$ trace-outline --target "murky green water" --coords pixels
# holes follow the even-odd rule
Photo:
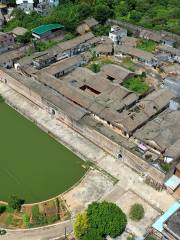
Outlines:
[[[57,195],[63,192],[69,188],[83,176],[86,170],[82,167],[83,161],[62,145],[58,143],[49,136],[6,104],[4,103],[0,103],[0,200],[7,201],[12,194],[16,195],[26,200],[26,202],[34,202],[48,199]]]

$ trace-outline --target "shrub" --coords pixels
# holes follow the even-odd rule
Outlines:
[[[59,216],[60,215],[55,214],[57,215],[54,215],[50,217],[47,218],[48,224],[52,224],[56,222],[60,219]]]
[[[30,222],[30,220],[29,216],[25,213],[22,215],[23,225],[25,226],[29,226]]]
[[[148,240],[157,240],[157,238],[151,235],[150,235],[145,239]]]
[[[87,230],[88,230],[89,226],[87,215],[87,213],[85,212],[83,213],[81,213],[77,215],[76,220],[74,226],[74,232],[76,237],[79,238],[86,234]]]
[[[13,214],[12,216],[11,214],[7,216],[5,220],[5,224],[8,225],[12,225],[13,221]]]
[[[101,68],[100,64],[96,63],[94,63],[90,65],[90,70],[94,72],[95,73],[96,73],[100,72]]]
[[[11,208],[15,210],[20,211],[22,203],[23,205],[25,201],[15,196],[11,196],[9,202],[8,201],[9,208]]]
[[[43,225],[47,224],[47,219],[45,215],[39,211],[39,207],[36,205],[32,207],[32,216],[33,224],[38,225]]]
[[[131,219],[137,221],[141,220],[144,216],[144,209],[142,205],[137,203],[136,203],[132,205],[130,210],[130,214],[129,215]]]
[[[1,214],[6,211],[6,206],[4,205],[0,205],[0,214]]]

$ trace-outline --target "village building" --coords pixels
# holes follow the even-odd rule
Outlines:
[[[172,110],[167,108],[158,115],[153,119],[146,124],[141,128],[137,130],[134,134],[134,136],[142,142],[162,153],[164,154],[164,161],[168,163],[174,161],[178,159],[180,155],[180,111],[176,110]]]
[[[118,45],[114,47],[114,53],[116,57],[121,56],[119,57],[127,56],[127,55],[133,58],[134,59],[139,61],[146,65],[153,67],[157,67],[159,64],[157,59],[154,54],[135,48],[124,45]]]
[[[55,23],[57,24],[53,24],[41,25],[36,28],[35,27],[32,31],[32,36],[38,39],[45,39],[55,37],[55,36],[60,35],[61,32],[64,27],[63,25],[59,24]]]
[[[163,37],[161,40],[161,44],[167,47],[174,47],[176,43],[177,42],[173,39],[167,36]]]
[[[171,60],[173,60],[175,62],[180,63],[180,49],[175,48],[173,47],[169,47],[164,45],[160,45],[162,46],[159,46],[159,51],[162,52],[169,53],[170,55]]]
[[[131,71],[120,66],[113,64],[108,64],[104,65],[101,69],[103,75],[104,74],[108,80],[114,83],[122,84],[123,82],[124,81],[134,76],[134,73]]]
[[[59,0],[40,0],[35,9],[35,10],[38,14],[42,16],[46,16],[50,14],[50,13],[53,8],[58,6],[59,4]]]
[[[16,0],[17,7],[23,11],[28,14],[32,11],[33,11],[33,8],[34,0]]]
[[[113,46],[110,42],[110,44],[106,44],[102,43],[103,44],[100,44],[94,48],[94,52],[95,51],[97,56],[105,56],[112,55],[113,53]]]
[[[161,41],[162,37],[160,33],[153,31],[145,29],[144,29],[140,31],[139,36],[139,37],[147,40],[151,40],[159,43]]]
[[[1,71],[1,80],[33,101],[37,104],[45,109],[55,117],[61,121],[65,122],[69,126],[107,151],[117,158],[122,159],[130,166],[137,171],[147,175],[157,189],[162,189],[164,174],[154,167],[149,165],[144,153],[137,152],[136,148],[136,144],[128,139],[136,129],[147,123],[150,119],[166,107],[173,96],[168,90],[161,89],[149,95],[144,99],[139,100],[139,95],[121,86],[121,83],[130,76],[132,73],[121,67],[112,65],[108,67],[104,66],[101,72],[96,74],[85,68],[79,67],[88,61],[89,56],[81,54],[57,62],[49,66],[34,73],[33,78],[27,78],[23,73],[21,74],[13,70],[5,70]],[[152,153],[153,158],[157,158],[156,154]],[[21,85],[27,87],[20,87]]]
[[[90,30],[99,24],[98,21],[95,21],[97,20],[91,17],[86,19],[85,19],[82,24],[81,24],[76,28],[76,32],[80,34],[81,35],[82,35],[90,31],[92,31]]]
[[[121,45],[125,45],[131,47],[136,47],[138,42],[139,42],[139,39],[134,37],[125,36],[120,39],[120,43]]]
[[[115,25],[116,26],[111,26],[111,31],[109,33],[109,37],[114,43],[118,44],[120,41],[122,37],[126,37],[127,35],[127,29],[123,28],[120,27]]]
[[[61,58],[62,55],[72,56],[83,52],[87,50],[93,46],[94,44],[94,46],[101,40],[98,38],[94,37],[94,33],[93,35],[92,31],[81,36],[79,36],[73,39],[69,40],[65,42],[63,42],[57,45],[60,50],[60,52],[59,56],[57,56],[58,59]]]
[[[28,32],[29,31],[25,28],[21,27],[17,27],[13,29],[12,28],[11,32],[15,38],[19,36],[23,36],[24,34]]]
[[[167,77],[168,74],[169,75],[180,75],[180,64],[176,63],[172,64],[166,64],[161,67],[161,69]]]
[[[0,32],[0,53],[2,53],[6,51],[14,45],[14,38],[12,34],[8,33]]]
[[[25,57],[25,52],[24,50],[16,49],[18,50],[14,50],[8,51],[4,53],[0,54],[0,66],[5,68],[9,69],[13,67],[15,62],[19,59],[23,57],[24,55]]]
[[[179,226],[180,218],[180,204],[179,202],[175,202],[163,215],[158,218],[152,226],[153,233],[160,239],[177,240],[179,240],[180,238],[180,230]]]
[[[172,91],[176,94],[176,96],[180,97],[180,75],[169,75],[171,76],[167,76],[164,80],[163,83],[165,88],[166,88]]]

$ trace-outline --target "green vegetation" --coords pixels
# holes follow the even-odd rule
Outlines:
[[[125,57],[127,58],[123,58],[122,62],[122,66],[133,72],[135,71],[134,64],[130,57]]]
[[[133,236],[129,236],[128,235],[127,240],[135,240],[135,237]]]
[[[4,213],[6,210],[6,206],[4,205],[0,205],[0,214]]]
[[[108,35],[110,30],[110,26],[105,24],[103,25],[98,25],[93,28],[93,32],[95,36],[104,36]]]
[[[100,72],[101,68],[101,65],[98,63],[92,63],[91,65],[90,63],[89,69],[95,73],[96,73]]]
[[[153,52],[156,48],[157,47],[157,43],[151,40],[143,40],[137,45],[137,49],[138,48],[145,51],[149,52]]]
[[[134,24],[140,25],[147,28],[158,30],[166,30],[180,35],[180,0],[125,0],[91,0],[87,1],[77,0],[78,1],[70,0],[62,0],[60,5],[52,11],[52,15],[44,17],[40,16],[35,12],[30,13],[32,14],[26,14],[16,8],[13,13],[14,18],[8,22],[4,29],[6,31],[11,31],[14,27],[21,26],[26,28],[30,31],[34,28],[38,26],[43,24],[54,23],[59,23],[63,24],[68,32],[73,32],[79,23],[83,20],[89,16],[94,16],[100,23],[102,26],[96,28],[97,35],[102,34],[102,32],[106,32],[106,26],[103,26],[108,18],[114,18],[118,20],[122,20],[130,22]]]
[[[34,124],[23,117],[5,103],[1,103],[0,106],[0,129],[2,141],[1,142],[1,159],[0,182],[6,182],[6,187],[1,188],[1,200],[10,202],[11,193],[26,200],[27,203],[45,200],[56,196],[65,191],[78,181],[83,176],[86,171],[86,169],[82,167],[83,161],[62,145],[57,142],[37,127]]]
[[[149,86],[144,82],[144,77],[143,77],[140,75],[135,75],[134,77],[130,78],[127,80],[123,82],[123,86],[132,91],[136,92],[140,94],[142,94],[148,91],[149,90]]]
[[[32,35],[31,31],[26,32],[24,35],[21,36],[17,36],[16,38],[16,41],[20,43],[24,43],[25,44],[30,42]]]
[[[8,225],[12,225],[13,223],[13,215],[9,214],[6,218],[5,220],[5,224]]]
[[[56,45],[58,42],[54,40],[48,40],[46,41],[34,41],[34,44],[35,50],[39,52],[44,51]]]
[[[88,68],[95,73],[97,73],[101,71],[101,67],[106,64],[112,64],[115,62],[109,57],[97,57],[96,53],[95,51],[91,51],[91,63],[87,65],[87,69]]]
[[[144,209],[142,205],[137,203],[135,205],[134,203],[131,207],[129,215],[132,220],[137,221],[141,220],[144,216]]]
[[[21,209],[22,203],[23,205],[25,201],[16,197],[17,196],[11,196],[9,201],[8,204],[9,208],[15,210],[20,211]]]
[[[157,238],[155,236],[151,235],[150,235],[145,239],[148,240],[157,240]]]
[[[158,30],[165,30],[178,34],[180,34],[180,1],[178,0],[129,0],[123,1],[125,0],[120,0],[116,5],[116,7],[114,11],[115,13],[115,18],[121,20],[127,21],[137,25],[140,25],[147,28]]]
[[[91,204],[88,207],[87,211],[78,215],[75,222],[74,227],[75,236],[80,240],[90,240],[94,239],[98,240],[102,240],[107,236],[116,237],[123,233],[125,229],[127,223],[127,219],[126,216],[118,206],[113,203],[104,202],[100,203],[95,202]]]
[[[25,213],[22,215],[23,225],[26,227],[30,225],[30,220],[29,216]]]
[[[30,225],[35,226],[41,226],[47,224],[47,219],[45,215],[39,211],[39,209],[38,205],[36,205],[32,207],[32,224]]]
[[[161,161],[160,164],[161,167],[164,172],[168,172],[170,169],[171,165],[167,163]]]

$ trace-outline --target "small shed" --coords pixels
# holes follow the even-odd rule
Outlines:
[[[38,39],[40,39],[48,37],[52,34],[53,34],[58,31],[64,29],[64,26],[60,24],[56,23],[55,24],[51,24],[41,25],[40,26],[33,29],[32,32],[32,36],[33,36]]]
[[[29,31],[25,28],[21,27],[17,27],[15,28],[11,31],[14,36],[14,37],[21,36],[22,36],[27,32]]]

